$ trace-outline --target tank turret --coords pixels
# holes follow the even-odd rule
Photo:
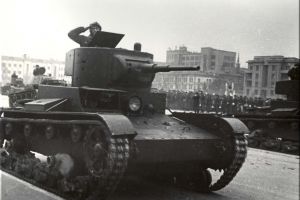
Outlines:
[[[277,151],[294,154],[299,154],[299,125],[300,121],[299,100],[299,62],[287,72],[290,80],[284,80],[276,82],[275,91],[276,94],[286,96],[286,100],[280,99],[272,99],[270,102],[270,106],[262,107],[257,109],[252,113],[248,113],[236,115],[236,117],[243,121],[247,125],[251,132],[248,138],[248,143],[250,147],[261,148],[269,150]]]
[[[153,56],[152,54],[140,51],[141,47],[137,47],[133,51],[117,48],[106,48],[102,47],[94,48],[79,48],[69,51],[66,56],[66,63],[65,74],[72,77],[72,86],[77,87],[86,86],[96,88],[108,88],[132,90],[133,89],[144,89],[149,90],[156,73],[161,72],[180,71],[195,70],[199,70],[201,67],[176,67],[164,66],[153,63]]]
[[[295,64],[295,67],[291,68],[288,72],[288,75],[290,79],[291,80],[278,81],[276,84],[275,90],[276,94],[286,95],[287,100],[290,101],[295,101],[299,102],[299,95],[300,73],[299,69],[300,71],[299,63]]]

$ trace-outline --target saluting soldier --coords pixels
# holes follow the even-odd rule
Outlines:
[[[96,33],[101,31],[101,27],[99,23],[97,22],[93,22],[95,23],[91,23],[89,26],[85,27],[79,27],[72,30],[68,33],[69,38],[78,43],[82,47],[88,47],[92,45],[90,44],[94,37],[95,37]],[[81,34],[83,33],[88,30],[90,31],[89,37]]]

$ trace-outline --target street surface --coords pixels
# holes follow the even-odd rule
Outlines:
[[[206,200],[263,200],[299,200],[299,156],[289,155],[250,148],[248,152],[248,157],[242,169],[237,175],[230,185],[219,191],[209,194],[201,194],[176,187],[170,184],[162,184],[138,178],[129,177],[122,182],[116,192],[110,198],[110,200],[191,200],[205,199]],[[37,188],[29,184],[19,180],[1,171],[1,200],[52,200],[61,198]],[[216,180],[218,174],[213,171],[213,178]]]

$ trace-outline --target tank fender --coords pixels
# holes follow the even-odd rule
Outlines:
[[[209,114],[184,113],[174,112],[173,111],[172,115],[177,118],[186,122],[194,125],[200,128],[202,128],[222,137],[231,137],[232,135],[247,134],[249,133],[249,129],[247,127],[243,122],[236,118],[224,117],[220,117],[215,115]]]
[[[240,120],[236,118],[222,118],[223,120],[227,122],[227,124],[231,127],[233,132],[236,134],[248,134],[249,132],[249,130],[247,126]]]
[[[106,125],[110,131],[113,136],[122,135],[128,135],[132,136],[132,138],[136,136],[137,134],[132,124],[129,119],[125,116],[120,114],[109,114],[97,113],[98,117],[102,119],[102,120]]]

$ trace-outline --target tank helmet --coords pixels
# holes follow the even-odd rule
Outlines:
[[[91,27],[96,27],[100,29],[101,31],[101,27],[102,28],[98,22],[93,22],[95,23],[91,23],[90,26]]]

